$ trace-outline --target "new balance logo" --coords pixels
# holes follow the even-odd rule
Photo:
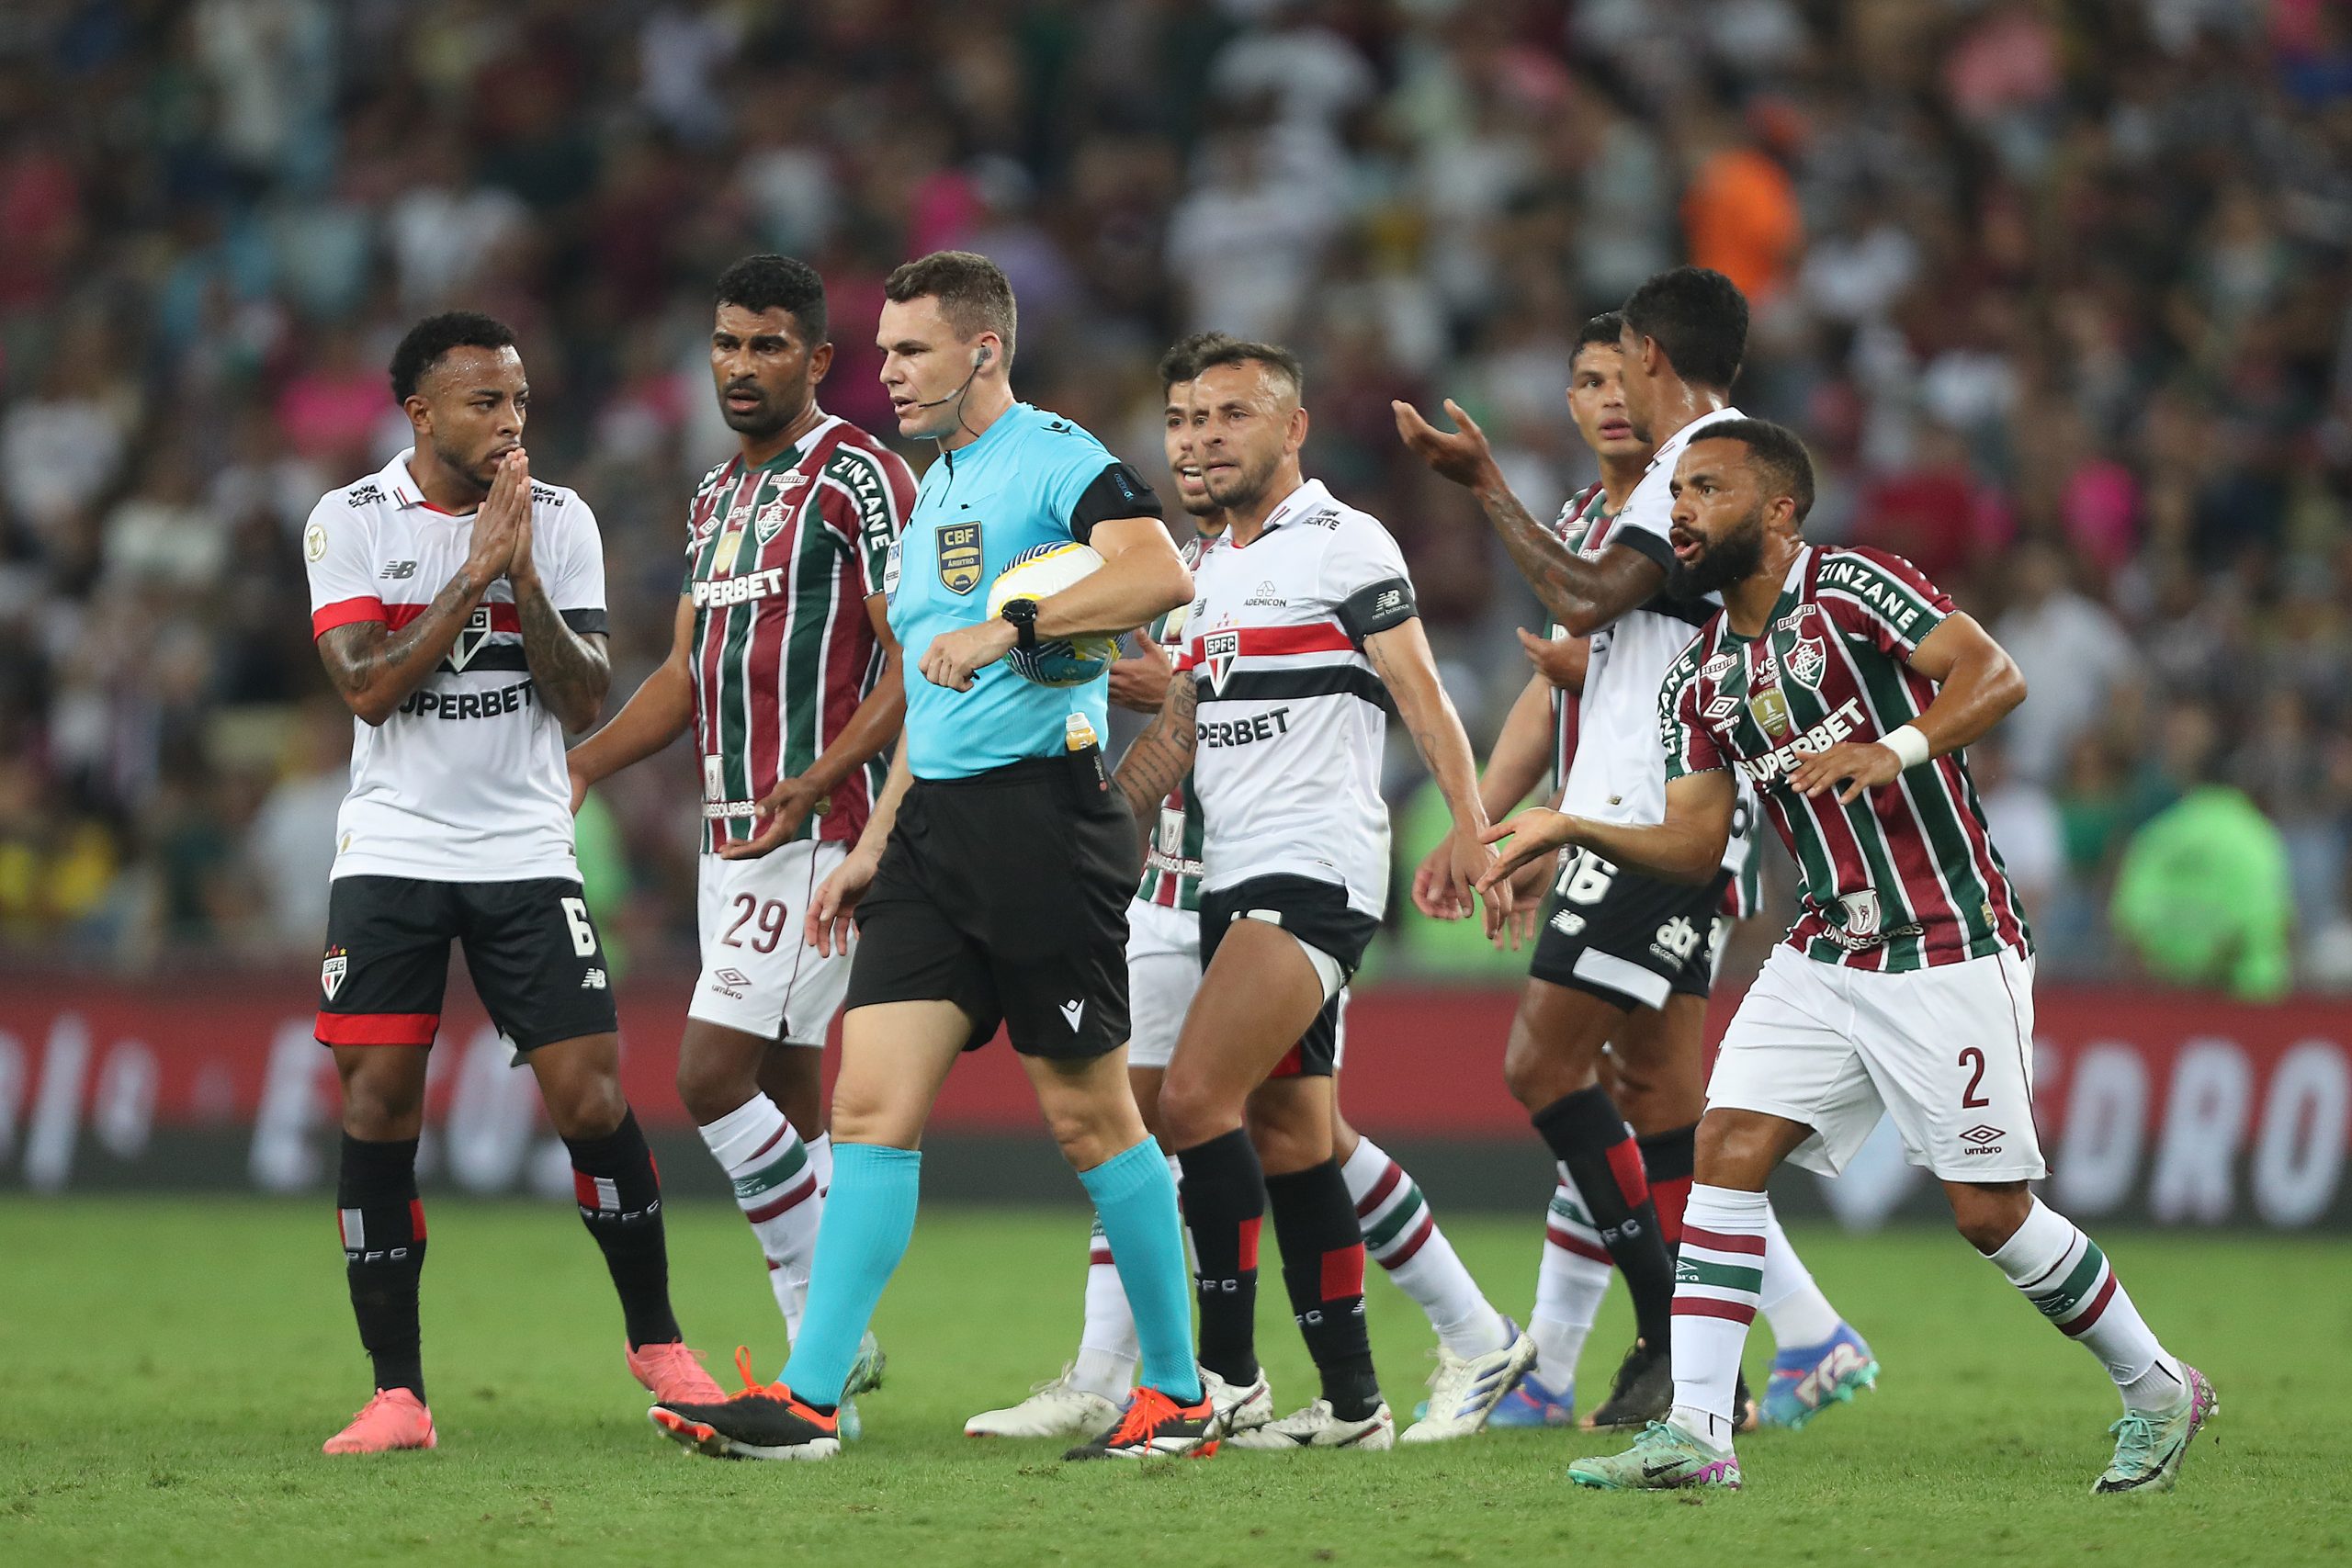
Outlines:
[[[605,990],[608,987],[606,971],[601,967],[591,967],[584,972],[581,989]]]
[[[1084,1010],[1085,1004],[1082,998],[1058,1005],[1058,1010],[1073,1033],[1077,1032]]]
[[[1550,923],[1553,929],[1565,936],[1574,937],[1581,933],[1587,924],[1586,918],[1570,910],[1563,909],[1556,913]]]
[[[383,581],[406,581],[413,578],[418,569],[418,562],[414,560],[395,560],[387,562],[379,575]]]

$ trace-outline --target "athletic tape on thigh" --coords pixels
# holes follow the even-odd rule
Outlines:
[[[1245,910],[1240,917],[1271,924],[1291,935],[1316,971],[1320,987],[1323,1004],[1330,1003],[1345,984],[1347,976],[1344,968],[1334,956],[1285,929],[1279,910]]]

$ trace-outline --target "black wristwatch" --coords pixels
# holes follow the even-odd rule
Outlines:
[[[1038,612],[1038,600],[1024,597],[1010,599],[1000,612],[1000,617],[1016,629],[1018,650],[1024,652],[1034,652],[1037,645],[1035,622]]]

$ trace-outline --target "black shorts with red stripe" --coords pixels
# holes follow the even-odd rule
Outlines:
[[[602,942],[577,881],[557,878],[466,884],[378,875],[350,875],[331,883],[326,953],[322,962],[315,1037],[327,1045],[431,1045],[438,1032],[452,941],[460,945],[477,992],[496,1027],[523,1053],[554,1042],[617,1031],[617,1020]]]

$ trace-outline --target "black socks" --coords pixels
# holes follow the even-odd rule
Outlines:
[[[1669,1343],[1675,1263],[1650,1197],[1641,1152],[1605,1089],[1597,1085],[1564,1097],[1533,1113],[1532,1120],[1556,1157],[1565,1177],[1580,1196],[1603,1243],[1625,1280],[1635,1312],[1638,1335],[1655,1350]]]
[[[632,1350],[649,1343],[674,1343],[683,1337],[669,1299],[665,1245],[658,1172],[632,1111],[614,1132],[597,1139],[564,1139],[574,1168],[575,1193],[582,1219],[603,1252],[625,1314],[627,1337]]]
[[[1298,1172],[1268,1178],[1265,1184],[1282,1252],[1284,1280],[1296,1321],[1321,1377],[1324,1396],[1340,1419],[1357,1420],[1371,1416],[1381,1399],[1368,1339],[1363,1294],[1365,1251],[1355,1211],[1337,1159]]]
[[[425,1249],[425,1226],[414,1176],[418,1139],[365,1142],[344,1134],[337,1186],[338,1223],[345,1256],[348,1290],[363,1346],[372,1359],[377,1388],[406,1388],[424,1400],[418,1307],[419,1280]]]

